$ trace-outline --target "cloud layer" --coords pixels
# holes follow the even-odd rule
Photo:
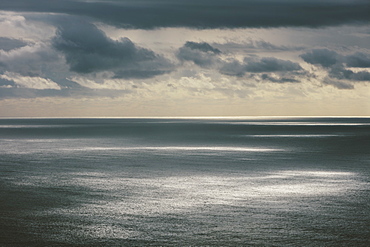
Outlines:
[[[177,57],[182,61],[190,61],[203,68],[214,69],[223,75],[239,77],[244,77],[247,73],[252,74],[261,74],[261,79],[270,81],[271,82],[297,82],[296,79],[286,77],[277,79],[267,73],[271,73],[285,75],[303,70],[303,68],[297,63],[287,60],[278,59],[274,57],[262,57],[253,56],[245,57],[242,62],[239,61],[233,58],[232,59],[222,58],[222,51],[205,42],[198,43],[188,41],[178,50]]]
[[[265,101],[274,109],[276,101],[284,102],[281,107],[290,107],[291,102],[325,102],[326,97],[336,99],[345,95],[351,98],[360,105],[366,105],[370,83],[370,63],[369,2],[340,0],[312,1],[269,0],[253,1],[232,0],[228,1],[188,0],[119,1],[41,0],[28,1],[14,0],[2,0],[0,4],[0,99],[2,103],[20,100],[26,102],[34,100],[66,102],[76,100],[84,107],[86,98],[105,113],[105,108],[117,109],[117,105],[106,103],[121,99],[135,106],[139,109],[164,109],[163,105],[189,106],[192,100],[195,109],[212,107],[209,102],[217,102],[218,106],[238,101],[239,107],[247,110],[246,103],[258,113],[258,103]],[[16,10],[28,12],[12,12]]]
[[[142,0],[85,1],[73,0],[33,0],[31,5],[30,0],[1,0],[0,9],[14,11],[19,11],[53,13],[61,13],[91,17],[106,23],[123,27],[150,29],[161,27],[219,28],[266,27],[293,26],[318,27],[328,25],[338,25],[347,23],[370,22],[370,2],[365,0],[298,0],[294,1],[284,0],[189,0],[154,0],[150,1]]]

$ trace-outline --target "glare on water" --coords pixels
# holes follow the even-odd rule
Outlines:
[[[346,120],[264,121],[254,121],[168,120],[160,122],[153,120],[88,120],[81,120],[25,120],[5,123],[0,129],[0,181],[1,185],[0,218],[4,230],[0,236],[8,246],[31,246],[37,244],[48,246],[231,246],[370,246],[370,228],[369,197],[369,129],[368,120]]]

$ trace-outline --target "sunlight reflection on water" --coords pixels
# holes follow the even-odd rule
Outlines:
[[[125,177],[119,174],[113,175],[108,173],[92,172],[78,172],[72,173],[58,181],[29,177],[29,182],[35,181],[34,186],[45,186],[49,183],[54,186],[67,184],[75,188],[80,188],[86,199],[71,206],[38,212],[38,216],[45,215],[73,219],[80,222],[74,231],[75,236],[83,235],[90,238],[145,238],[145,229],[155,227],[164,232],[169,227],[174,227],[172,223],[161,223],[154,220],[158,218],[165,222],[172,217],[182,221],[185,216],[188,220],[210,220],[217,215],[226,215],[232,222],[241,217],[254,218],[255,223],[270,220],[274,221],[275,214],[292,211],[308,212],[307,204],[311,205],[311,211],[313,201],[322,200],[326,197],[339,196],[343,197],[357,189],[363,189],[368,185],[360,181],[357,174],[349,172],[306,170],[288,171],[270,171],[263,173],[239,176],[215,176],[211,175],[177,176],[150,178],[135,178]],[[182,222],[182,227],[186,227],[186,222]],[[254,213],[245,213],[241,216],[241,211]],[[138,223],[142,227],[137,227]]]
[[[31,125],[50,125],[56,128],[22,128],[23,121],[16,121],[13,128],[0,128],[1,136],[0,177],[1,193],[0,208],[3,230],[0,235],[8,243],[16,242],[17,246],[159,246],[340,246],[344,243],[348,246],[369,246],[369,210],[370,173],[369,168],[369,120],[311,120],[285,122],[270,120],[223,122],[204,121],[180,122],[168,120],[165,124],[152,120],[100,120],[30,121]],[[60,128],[63,123],[73,126]]]

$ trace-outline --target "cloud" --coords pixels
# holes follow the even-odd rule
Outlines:
[[[92,80],[82,77],[72,77],[71,80],[75,82],[84,87],[92,89],[101,89],[122,90],[130,90],[136,87],[135,83],[134,82],[120,79],[104,79],[100,82],[97,82],[97,80]]]
[[[192,42],[188,41],[180,48],[179,49],[177,53],[177,58],[182,61],[191,61],[195,63],[197,65],[201,67],[209,67],[215,63],[216,63],[218,59],[218,55],[222,52],[218,49],[213,47],[207,43],[204,42],[200,43]]]
[[[0,87],[0,99],[15,98],[28,98],[49,97],[70,97],[76,93],[71,91],[70,89],[60,89],[62,90],[54,89],[43,89],[43,90],[31,88],[21,87],[12,87],[4,88]],[[77,95],[81,96],[86,92],[82,91]]]
[[[326,49],[316,49],[300,55],[300,56],[305,62],[316,65],[320,65],[328,71],[330,77],[338,79],[343,79],[355,81],[370,81],[370,73],[366,71],[362,71],[356,72],[349,69],[345,67],[345,65],[349,67],[366,68],[370,68],[370,54],[356,52],[355,54],[345,56],[338,53],[334,51]]]
[[[25,42],[20,40],[3,37],[0,37],[0,50],[8,51],[19,48],[23,47],[27,45]]]
[[[46,89],[51,89],[60,90],[61,88],[58,84],[50,80],[50,79],[38,77],[30,77],[28,76],[26,77],[19,74],[11,73],[5,73],[4,75],[0,75],[0,78],[5,80],[12,81],[16,84],[22,87],[27,88],[43,90]]]
[[[330,77],[338,79],[342,79],[354,81],[370,81],[370,73],[366,71],[363,71],[355,72],[351,70],[347,69],[340,65],[339,65],[330,69],[329,74]]]
[[[209,44],[204,42],[200,43],[192,42],[188,42],[178,50],[177,57],[182,61],[190,61],[199,66],[205,68],[209,68],[218,69],[221,74],[239,77],[243,77],[247,73],[259,73],[282,72],[289,72],[302,70],[302,67],[297,63],[292,62],[288,60],[283,60],[272,57],[265,57],[261,58],[255,57],[246,57],[242,63],[235,59],[222,60],[220,56],[222,53],[219,49],[215,48]],[[270,81],[275,82],[284,82],[284,80],[275,80],[271,77]],[[292,82],[292,80],[286,78],[285,82]]]
[[[52,41],[53,47],[64,54],[71,71],[84,74],[96,72],[107,71],[113,72],[115,78],[148,78],[169,72],[174,68],[170,61],[150,50],[136,46],[129,38],[123,38],[118,41],[113,40],[108,37],[99,29],[96,26],[81,19],[72,21],[66,20],[60,21],[56,35]]]
[[[339,89],[354,89],[354,86],[351,84],[346,82],[335,80],[333,80],[329,78],[325,78],[323,81],[324,84],[331,85]]]
[[[256,73],[267,72],[290,71],[294,71],[301,70],[301,66],[297,63],[292,62],[288,60],[283,60],[272,57],[266,57],[259,59],[249,58],[245,58],[244,61],[245,67],[245,71],[250,72]]]
[[[276,77],[266,74],[262,74],[261,77],[262,80],[266,81],[266,80],[276,83],[296,83],[300,82],[300,81],[293,78],[283,77],[278,77],[274,76]]]
[[[11,80],[7,80],[7,79],[1,77],[1,74],[0,76],[0,88],[11,88],[15,86],[15,82]]]
[[[60,61],[58,54],[45,44],[39,43],[21,47],[17,49],[12,49],[8,51],[0,50],[0,73],[5,71],[12,72],[20,74],[24,76],[43,76],[47,69],[46,68],[54,65]]]
[[[300,55],[300,56],[305,62],[316,65],[320,65],[326,68],[330,67],[334,65],[338,62],[339,58],[339,54],[334,51],[326,49],[315,49],[313,50],[308,52]]]
[[[117,28],[100,23],[90,18],[71,15],[28,13],[0,12],[4,17],[0,21],[1,30],[14,30],[10,27],[20,26],[16,36],[6,32],[6,37],[0,38],[0,87],[3,95],[7,92],[11,95],[30,97],[55,96],[95,96],[104,94],[109,95],[144,95],[148,92],[162,94],[157,89],[162,85],[172,84],[176,86],[176,82],[182,81],[181,88],[201,89],[214,93],[220,90],[233,91],[240,90],[231,87],[237,84],[241,91],[251,85],[264,88],[279,87],[278,83],[289,83],[281,87],[294,87],[293,83],[315,84],[322,77],[321,83],[343,89],[353,89],[356,81],[370,81],[369,54],[352,51],[366,51],[366,47],[353,47],[337,44],[343,50],[319,49],[302,52],[303,47],[317,46],[326,29],[321,29],[318,39],[300,43],[298,38],[290,39],[291,32],[298,30],[306,35],[304,39],[318,29],[292,28],[266,29],[247,29],[217,30],[171,29],[147,30],[130,30]],[[207,78],[211,78],[207,88],[193,74],[203,73]],[[318,77],[311,76],[296,61],[299,52],[302,65]],[[39,29],[44,30],[45,36],[39,35],[33,36],[29,33]],[[182,31],[186,32],[180,37],[175,35]],[[155,77],[155,80],[140,80]],[[333,47],[326,43],[322,47]],[[5,25],[8,19],[12,25]],[[200,39],[207,42],[193,42]],[[32,31],[22,32],[32,27]],[[342,27],[334,27],[337,32]],[[308,67],[304,62],[314,65]],[[178,2],[179,6],[187,3]],[[229,81],[222,85],[221,81]],[[189,84],[187,78],[193,82]],[[146,87],[139,87],[146,83]],[[357,34],[362,37],[366,34]],[[89,1],[93,6],[95,2]],[[132,5],[138,4],[133,1]],[[173,94],[177,93],[174,88]],[[349,34],[348,39],[353,36]]]
[[[316,65],[320,65],[325,68],[330,68],[334,70],[343,70],[343,63],[348,67],[366,68],[370,68],[370,54],[358,52],[347,56],[341,55],[334,51],[327,49],[315,49],[300,55],[300,56],[305,62]]]
[[[77,82],[66,79],[57,83],[48,78],[34,77],[27,77],[12,73],[7,73],[4,75],[0,75],[0,99],[13,98],[29,98],[52,97],[66,97],[70,98],[81,97],[113,97],[122,96],[123,90],[120,88],[103,86],[99,87],[90,87],[87,85],[81,85]],[[101,84],[95,83],[98,86]]]
[[[55,28],[47,22],[47,19],[50,19],[51,14],[26,13],[20,13],[1,11],[0,9],[0,34],[3,38],[1,43],[7,42],[7,44],[11,43],[9,48],[4,50],[8,51],[15,48],[19,48],[26,45],[30,46],[44,39],[44,41],[54,35]],[[15,45],[15,47],[11,47]]]
[[[200,43],[194,42],[187,41],[184,47],[187,47],[193,50],[198,50],[207,53],[215,54],[219,54],[222,52],[218,49],[213,47],[207,43],[205,42]]]
[[[359,53],[359,52],[349,55],[342,55],[334,51],[327,49],[315,49],[300,55],[301,58],[306,62],[315,65],[319,65],[327,71],[328,77],[323,80],[324,84],[332,85],[340,89],[352,89],[355,87],[349,82],[370,81],[370,73],[367,71],[359,71],[357,72],[350,69],[347,67],[364,68],[370,68],[370,55],[365,53]]]
[[[370,54],[360,53],[359,52],[352,55],[350,55],[345,58],[347,66],[350,67],[366,68],[370,68]]]
[[[233,59],[234,60],[224,63],[223,65],[220,69],[219,72],[222,74],[231,76],[242,77],[245,75],[245,68],[244,64],[243,64],[238,61]]]
[[[275,45],[275,44],[262,40],[253,40],[251,39],[247,41],[243,41],[242,43],[230,42],[219,44],[221,43],[214,43],[215,46],[224,50],[240,50],[252,52],[263,51],[275,51],[279,52],[288,51],[297,51],[302,50],[305,48],[302,46],[297,46]]]
[[[262,27],[300,26],[313,27],[351,23],[370,22],[370,2],[365,0],[343,0],[339,1],[327,0],[298,0],[294,1],[280,0],[189,0],[185,1],[179,0],[154,0],[150,1],[144,0],[82,1],[78,0],[33,0],[31,5],[28,0],[1,0],[0,9],[4,10],[34,12],[55,13],[63,13],[81,16],[87,16],[95,18],[100,21],[118,26],[147,29],[163,27],[222,28]]]
[[[300,50],[304,48],[302,47],[296,46],[292,47],[290,46],[286,46],[282,45],[282,46],[272,44],[272,43],[264,41],[265,40],[254,40],[256,41],[251,40],[248,45],[247,48],[261,49],[264,50],[270,50],[275,51],[273,50],[280,51],[285,51],[296,50]]]
[[[278,72],[289,72],[302,70],[302,67],[297,63],[292,62],[288,60],[283,60],[272,57],[254,58],[256,57],[245,57],[243,63],[238,62],[240,61],[233,60],[224,64],[220,69],[220,73],[227,75],[232,75],[240,77],[243,76],[246,72],[255,73]]]

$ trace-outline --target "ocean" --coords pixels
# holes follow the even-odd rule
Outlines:
[[[249,118],[133,119],[0,119],[0,246],[370,246],[370,118]]]

